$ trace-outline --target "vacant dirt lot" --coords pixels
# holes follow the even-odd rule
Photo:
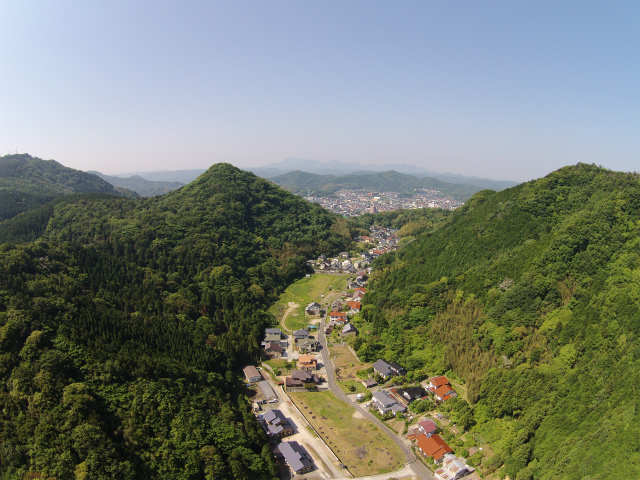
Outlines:
[[[350,473],[357,477],[391,472],[400,468],[404,462],[404,456],[397,445],[390,440],[380,429],[368,421],[354,416],[354,412],[352,407],[339,400],[330,392],[314,392],[312,393],[290,393],[290,397],[298,406],[307,419],[320,434],[328,445],[347,467]]]

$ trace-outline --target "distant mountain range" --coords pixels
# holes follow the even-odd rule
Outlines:
[[[390,170],[422,178],[428,177],[449,183],[474,185],[483,189],[489,189],[500,191],[516,185],[521,182],[495,180],[484,178],[456,174],[432,172],[414,165],[402,164],[397,165],[393,164],[379,165],[355,163],[344,163],[339,161],[321,162],[316,160],[291,157],[283,161],[259,167],[247,167],[246,169],[251,171],[257,175],[268,178],[284,174],[296,170],[300,170],[302,166],[306,172],[324,175],[338,175],[361,174],[390,171]]]
[[[421,167],[406,164],[394,165],[378,165],[354,163],[344,163],[337,161],[325,162],[291,157],[283,161],[259,167],[243,167],[244,170],[248,170],[261,177],[270,179],[281,185],[277,178],[294,171],[319,175],[348,176],[359,176],[391,171],[412,176],[418,179],[431,178],[448,184],[469,185],[478,187],[476,191],[482,189],[488,189],[500,191],[518,184],[520,182],[496,180],[471,176],[445,173],[431,172]],[[138,176],[150,181],[167,181],[189,183],[205,172],[203,168],[192,170],[158,171],[145,171],[126,174],[126,176]],[[441,188],[435,187],[413,187],[417,188]],[[125,174],[115,176],[121,179]],[[137,190],[141,195],[145,195]]]
[[[482,188],[467,184],[454,184],[441,181],[437,179],[426,177],[422,179],[411,175],[406,175],[393,170],[385,172],[353,174],[341,176],[331,175],[318,175],[297,170],[286,174],[270,178],[270,180],[293,193],[301,194],[328,195],[343,189],[369,189],[377,191],[385,191],[403,193],[410,193],[419,189],[431,189],[438,190],[441,194],[461,201],[465,201]]]
[[[129,177],[109,176],[96,171],[87,172],[96,175],[112,185],[116,187],[126,188],[135,192],[144,197],[151,197],[167,193],[183,186],[185,183],[177,181],[148,180],[138,175],[134,175]]]

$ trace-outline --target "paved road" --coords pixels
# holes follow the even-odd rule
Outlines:
[[[336,383],[335,378],[334,370],[329,357],[329,352],[326,339],[324,333],[324,329],[326,318],[326,314],[322,318],[319,326],[318,339],[322,346],[321,355],[325,368],[329,387],[336,396],[342,400],[353,406],[369,420],[380,427],[402,450],[405,456],[407,462],[416,476],[423,480],[433,480],[434,476],[430,470],[418,460],[412,450],[396,435],[391,433],[386,425],[359,404],[353,403]]]

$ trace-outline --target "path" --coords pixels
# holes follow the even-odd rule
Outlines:
[[[285,332],[285,331],[290,332],[290,331],[286,326],[285,321],[289,314],[299,307],[299,305],[293,302],[289,302],[288,304],[288,308],[283,315],[283,316],[280,322],[281,323],[282,331]]]

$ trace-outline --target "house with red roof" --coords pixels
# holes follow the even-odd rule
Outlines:
[[[433,458],[436,463],[440,462],[446,453],[453,453],[453,451],[440,436],[436,434],[429,436],[422,434],[416,438],[417,446],[425,456]]]

